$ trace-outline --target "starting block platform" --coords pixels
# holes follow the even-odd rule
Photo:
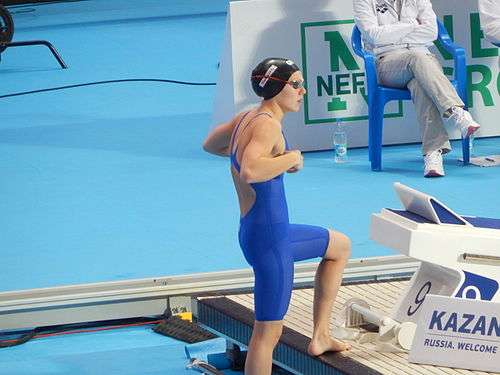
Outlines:
[[[327,353],[318,357],[313,357],[307,354],[307,349],[312,333],[313,288],[294,289],[288,313],[285,317],[283,334],[274,353],[274,360],[276,364],[294,374],[317,375],[382,375],[406,375],[410,374],[423,375],[485,375],[494,373],[475,371],[438,366],[415,364],[408,362],[408,353],[377,352],[370,344],[361,344],[351,341],[352,347],[351,351],[340,353]],[[249,341],[254,320],[253,307],[253,294],[233,294],[224,296],[196,298],[198,324],[235,344],[246,347]],[[399,296],[409,284],[408,280],[394,279],[389,281],[351,283],[342,286],[339,291],[332,315],[331,328],[335,326],[335,318],[343,314],[343,305],[353,298],[363,298],[375,309],[388,315],[396,303]]]

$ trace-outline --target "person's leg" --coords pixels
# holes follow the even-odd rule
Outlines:
[[[410,63],[409,65],[413,75],[429,98],[433,101],[442,116],[453,107],[458,106],[463,107],[464,103],[458,95],[454,87],[444,73],[441,65],[437,59],[432,53],[416,52],[411,52],[409,56]]]
[[[294,265],[293,258],[286,235],[279,241],[261,241],[258,246],[253,248],[255,256],[251,259],[255,278],[254,290],[255,314],[255,321],[251,339],[248,348],[248,352],[245,365],[245,375],[271,375],[273,349],[279,340],[282,331],[283,319],[288,308],[293,286]],[[288,223],[284,226],[275,225],[270,228],[261,228],[262,232],[272,230],[276,233],[280,232],[279,229],[283,229],[283,234],[287,233]]]
[[[451,147],[448,135],[444,127],[442,117],[437,107],[427,94],[418,80],[412,79],[407,86],[411,94],[412,100],[415,106],[415,111],[420,127],[422,138],[422,154],[425,155],[436,150],[441,150],[445,153],[451,150]]]
[[[378,58],[376,62],[377,72],[377,79],[379,84],[389,87],[404,89],[409,81],[414,78],[412,71],[409,67],[410,61],[410,55],[409,51],[405,51],[405,52],[389,54],[385,56]]]
[[[420,52],[412,52],[410,56],[410,68],[415,78],[418,82],[422,89],[433,102],[437,108],[441,116],[448,119],[452,124],[460,129],[462,137],[466,137],[470,136],[480,128],[480,125],[472,119],[471,114],[463,109],[464,104],[451,83],[444,74],[441,65],[437,59],[433,54]]]
[[[351,347],[344,342],[331,338],[329,325],[332,307],[342,280],[343,271],[350,256],[351,250],[351,243],[349,238],[340,232],[329,230],[329,239],[328,246],[323,258],[318,267],[315,278],[314,300],[313,311],[313,336],[308,348],[309,354],[316,356],[322,354],[327,351],[338,351],[347,350]]]
[[[400,88],[406,87],[410,90],[412,99],[414,101],[417,118],[421,128],[423,155],[441,148],[449,150],[448,136],[441,119],[443,113],[453,105],[463,105],[450,82],[444,75],[440,66],[434,56],[419,52],[407,51],[403,53],[390,54],[377,61],[377,71],[379,82],[385,86]]]
[[[343,271],[350,255],[351,247],[349,238],[342,233],[316,226],[299,224],[290,224],[289,230],[290,248],[294,261],[297,261],[319,257],[323,258],[316,272],[313,312],[313,336],[308,349],[309,354],[317,356],[327,351],[340,351],[350,349],[349,345],[331,338],[330,334],[329,325],[332,306],[341,283]]]
[[[480,125],[472,119],[471,114],[463,109],[464,104],[451,83],[444,74],[441,65],[437,59],[433,54],[419,51],[405,51],[405,52],[389,54],[377,60],[377,75],[379,83],[388,87],[403,88],[409,83],[411,79],[416,79],[425,93],[432,101],[439,112],[440,116],[444,117],[460,130],[462,137],[470,136],[481,127]],[[440,122],[434,122],[436,125]]]
[[[422,153],[424,156],[424,177],[441,177],[445,175],[442,155],[451,150],[451,147],[446,130],[444,127],[442,117],[437,107],[416,79],[412,79],[408,84],[408,88],[411,93],[412,100],[415,105],[416,114],[420,127],[422,138]]]
[[[400,88],[406,86],[411,93],[412,100],[415,105],[416,116],[419,123],[422,137],[422,150],[424,157],[424,176],[429,177],[444,176],[444,172],[442,154],[450,151],[451,147],[442,117],[447,110],[455,106],[463,105],[455,90],[442,71],[441,66],[434,56],[420,52],[407,51],[399,54],[390,54],[377,61],[378,78],[380,83],[387,86]]]
[[[272,370],[272,357],[273,351],[281,335],[283,325],[283,321],[255,321],[251,339],[248,348],[248,352],[245,363],[245,375],[270,375]]]

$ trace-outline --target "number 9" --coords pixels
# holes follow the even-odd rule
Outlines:
[[[412,306],[410,305],[407,312],[407,315],[410,316],[414,315],[420,307],[425,300],[426,295],[428,294],[430,290],[432,285],[430,281],[427,281],[421,288],[418,292],[415,298],[415,304],[417,305],[412,311]]]

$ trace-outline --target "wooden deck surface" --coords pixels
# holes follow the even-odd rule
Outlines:
[[[391,353],[375,351],[373,344],[361,344],[351,341],[352,347],[350,351],[343,354],[358,362],[370,367],[383,374],[392,375],[432,375],[436,374],[443,375],[485,375],[490,373],[428,365],[420,365],[408,363],[408,353]],[[340,315],[345,301],[354,298],[360,298],[366,300],[371,308],[388,314],[408,281],[391,281],[341,286],[333,311],[331,325],[332,329],[335,317]],[[299,289],[293,291],[290,307],[285,318],[285,325],[290,328],[308,337],[312,336],[313,289]],[[248,308],[253,310],[253,294],[226,295],[226,297]]]

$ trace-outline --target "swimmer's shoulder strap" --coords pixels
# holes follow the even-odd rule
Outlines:
[[[240,126],[243,122],[246,117],[250,112],[250,110],[243,115],[238,123],[234,129],[231,136],[230,143],[230,151],[231,155],[233,153],[234,143],[236,136],[237,133]]]
[[[239,132],[238,137],[242,135],[249,127],[249,126],[253,121],[254,120],[261,115],[266,115],[272,118],[272,117],[269,113],[265,112],[261,112],[259,113],[258,113],[254,116],[244,125],[242,127],[241,131]],[[236,140],[236,135],[239,127],[243,122],[244,118],[251,112],[247,112],[240,121],[240,122],[235,129],[233,133],[233,137],[232,141],[231,150],[233,149],[234,143]]]

